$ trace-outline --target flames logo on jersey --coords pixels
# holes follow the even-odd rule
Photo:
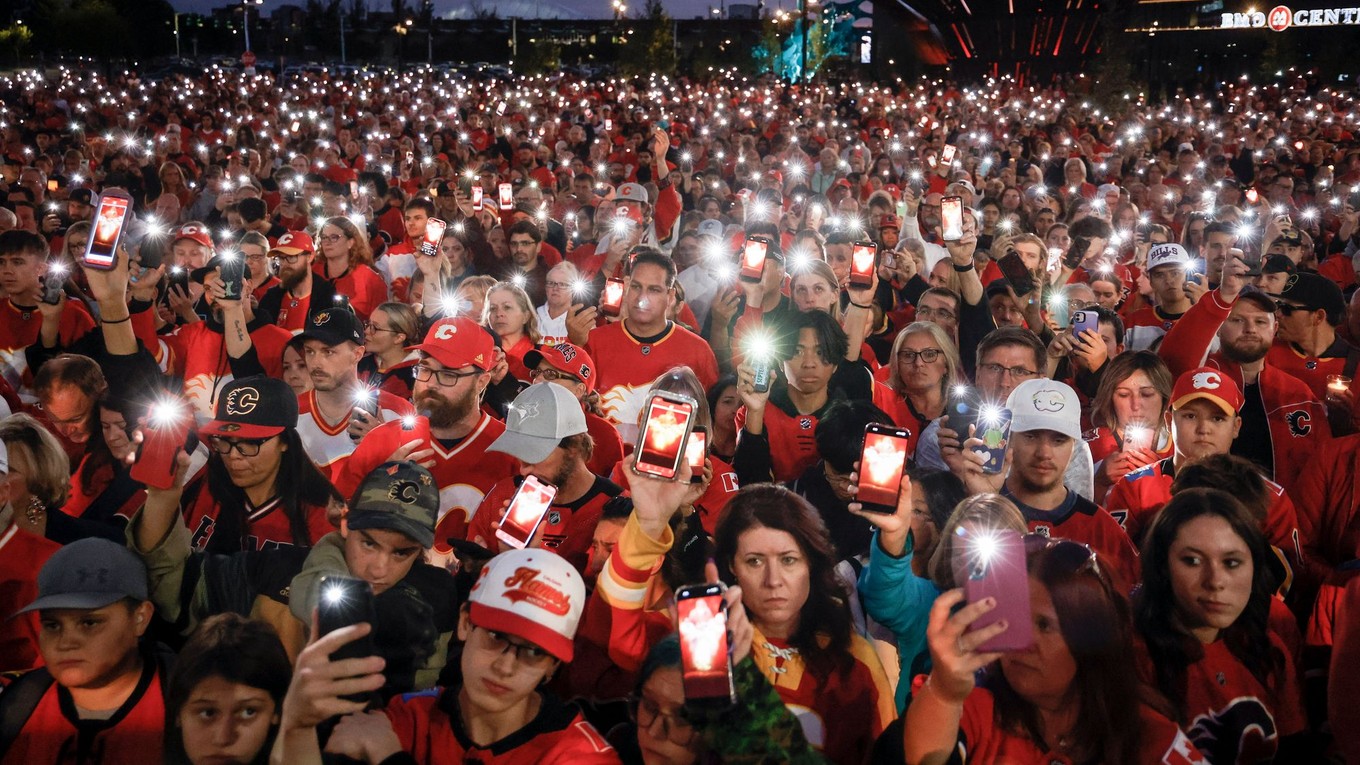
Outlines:
[[[1216,765],[1233,765],[1237,763],[1253,763],[1268,759],[1273,749],[1277,733],[1274,720],[1260,700],[1251,696],[1234,698],[1222,709],[1197,716],[1187,728],[1187,733],[1207,759]]]
[[[1305,410],[1297,410],[1285,414],[1291,436],[1296,437],[1306,437],[1311,431],[1311,415]]]

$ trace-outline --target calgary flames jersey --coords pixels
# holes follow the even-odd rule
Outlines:
[[[586,349],[598,366],[597,388],[601,396],[601,404],[607,419],[614,423],[625,443],[634,442],[638,431],[638,416],[644,405],[648,389],[656,379],[673,367],[690,366],[705,389],[716,383],[718,376],[716,359],[710,347],[701,337],[674,323],[669,324],[665,332],[655,338],[640,339],[628,332],[621,321],[594,328],[590,334]]]

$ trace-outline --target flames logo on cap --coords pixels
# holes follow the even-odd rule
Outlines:
[[[1217,390],[1221,384],[1221,376],[1215,372],[1201,372],[1195,374],[1192,379],[1192,388],[1199,390]]]
[[[331,317],[331,312],[328,310],[324,311],[320,311],[313,316],[313,324],[320,325],[327,323]]]
[[[242,387],[229,392],[226,399],[226,415],[245,415],[254,411],[260,399],[260,395],[257,389],[253,387]]]
[[[388,496],[390,500],[406,504],[413,504],[419,499],[420,491],[419,485],[413,481],[402,479],[392,481],[389,485]]]
[[[517,568],[514,574],[504,580],[505,589],[504,598],[514,603],[524,602],[542,609],[557,616],[564,616],[569,613],[571,606],[569,597],[556,587],[540,579],[541,571],[526,566]]]
[[[1035,393],[1033,397],[1033,403],[1036,410],[1043,412],[1059,412],[1063,410],[1065,406],[1065,402],[1061,391],[1055,390],[1042,390]]]

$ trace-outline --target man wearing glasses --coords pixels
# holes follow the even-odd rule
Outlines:
[[[1274,344],[1266,358],[1266,362],[1302,380],[1319,400],[1326,401],[1333,414],[1333,425],[1348,424],[1354,410],[1351,380],[1355,378],[1360,353],[1337,334],[1336,329],[1345,320],[1346,304],[1340,289],[1333,281],[1316,273],[1300,272],[1289,277],[1278,294],[1273,295],[1277,307],[1278,329]],[[1328,377],[1343,375],[1347,383],[1330,388]],[[1339,436],[1351,431],[1351,426],[1339,431]]]
[[[495,345],[488,331],[467,318],[445,318],[434,324],[416,350],[423,356],[414,369],[413,399],[418,415],[428,419],[431,440],[427,442],[413,432],[414,422],[401,420],[382,423],[368,433],[333,478],[342,496],[350,496],[371,469],[388,460],[412,460],[431,470],[440,496],[436,550],[447,553],[446,539],[465,539],[470,520],[485,495],[501,478],[519,473],[519,461],[509,455],[487,449],[505,430],[505,424],[483,411],[480,405],[495,363]]]

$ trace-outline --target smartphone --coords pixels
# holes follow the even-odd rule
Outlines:
[[[177,454],[188,446],[187,438],[193,419],[192,415],[177,403],[164,402],[153,405],[148,421],[141,429],[143,440],[136,459],[130,470],[130,477],[134,480],[158,489],[167,490],[174,486]]]
[[[1002,275],[1010,285],[1017,296],[1024,296],[1035,290],[1035,283],[1032,275],[1019,253],[1011,248],[997,263]]]
[[[966,536],[968,571],[963,583],[967,602],[975,603],[992,596],[998,606],[972,623],[968,631],[976,631],[1002,620],[1007,621],[1007,630],[977,647],[978,652],[1009,652],[1027,649],[1033,642],[1033,626],[1030,608],[1029,581],[1024,540],[1020,533],[1013,530],[990,530],[983,535],[971,534]]]
[[[963,236],[963,206],[961,197],[956,196],[944,197],[941,201],[942,229],[942,239],[947,242],[960,241]]]
[[[747,236],[743,246],[739,276],[742,281],[751,282],[759,282],[762,276],[770,245],[770,240],[762,236]]]
[[[870,423],[865,428],[860,461],[856,498],[865,511],[891,514],[895,512],[902,478],[906,465],[908,444],[911,434],[909,430],[879,423]]]
[[[178,266],[170,266],[169,272],[166,277],[166,291],[169,292],[170,287],[179,287],[180,291],[187,295],[189,294],[189,269]]]
[[[753,392],[760,393],[764,393],[770,390],[774,376],[772,364],[768,358],[764,358],[757,360],[753,360],[752,364],[754,372],[753,379]]]
[[[1098,312],[1090,310],[1074,311],[1071,317],[1071,331],[1074,336],[1079,337],[1087,330],[1098,332]]]
[[[106,192],[99,197],[98,210],[95,218],[93,235],[89,237],[83,258],[84,264],[88,267],[99,270],[113,270],[116,260],[116,253],[132,207],[132,201],[128,196],[114,192]]]
[[[378,627],[373,591],[368,582],[357,578],[341,576],[325,576],[318,581],[315,601],[317,610],[319,636],[323,636],[340,629],[362,623],[369,623],[375,631]],[[372,630],[370,633],[344,645],[330,655],[332,661],[368,657],[378,654]],[[341,697],[349,700],[367,703],[375,696],[371,693],[362,693]]]
[[[639,436],[636,448],[637,456],[634,469],[637,473],[667,480],[675,480],[686,451],[689,434],[692,428],[696,404],[693,399],[682,395],[664,392],[654,392],[647,403],[645,420]]]
[[[498,190],[499,194],[499,209],[503,211],[513,210],[514,206],[514,202],[513,187],[511,183],[505,182],[499,184]]]
[[[616,317],[620,316],[625,288],[623,280],[618,278],[609,278],[606,282],[600,300],[600,312],[607,317]]]
[[[983,446],[977,450],[986,456],[986,461],[981,468],[984,473],[998,474],[1002,471],[1012,422],[1012,414],[1009,409],[984,406],[979,410],[974,436],[983,441]]]
[[[424,237],[420,245],[422,253],[431,257],[437,255],[439,246],[448,224],[443,220],[438,218],[429,218],[426,225]]]
[[[927,161],[930,167],[934,169],[938,167],[938,162],[934,154],[932,154],[927,157]]]
[[[60,303],[67,279],[67,270],[65,264],[59,261],[49,263],[46,273],[42,277],[42,290],[41,301],[50,305],[56,305]]]
[[[1071,303],[1068,298],[1065,289],[1057,289],[1048,300],[1048,318],[1059,328],[1069,327],[1071,320]]]
[[[684,586],[675,591],[682,664],[682,681],[686,707],[723,709],[734,705],[737,699],[731,664],[727,624],[727,611],[724,599],[725,587],[720,583]]]
[[[1253,205],[1257,204],[1259,200],[1259,192],[1254,188],[1249,188],[1245,193],[1246,200]]]
[[[707,446],[707,429],[701,425],[695,425],[692,430],[689,439],[686,452],[686,460],[689,464],[692,472],[690,483],[695,484],[703,482],[703,474],[708,453]]]
[[[603,122],[604,126],[604,130],[607,132],[612,132],[613,128],[613,123],[611,118],[605,118]]]
[[[503,100],[498,102],[496,108],[496,116],[504,116],[507,109],[507,102]]]
[[[849,283],[851,287],[862,289],[868,288],[872,285],[875,269],[877,265],[877,245],[873,242],[855,242],[852,247],[851,271],[849,277]]]
[[[57,191],[59,187],[59,182],[55,179],[49,179],[47,182],[47,189],[49,192],[53,192]]]
[[[405,154],[405,165],[408,170],[411,169],[414,163],[414,153],[408,150]]]
[[[244,290],[244,283],[246,268],[245,257],[239,253],[225,253],[219,266],[219,271],[225,293],[224,297],[229,300],[241,300]]]
[[[957,385],[949,396],[945,413],[948,427],[957,433],[961,442],[969,437],[969,426],[976,424],[978,415],[979,401],[973,389],[963,385]]]
[[[480,185],[473,185],[471,188],[471,198],[474,211],[481,211],[483,207],[484,188]]]
[[[942,161],[947,164],[952,163],[955,157],[957,149],[955,145],[949,144],[945,144],[942,153]]]
[[[535,475],[529,475],[521,483],[508,508],[496,533],[498,539],[511,547],[518,549],[525,548],[544,519],[557,492],[557,487],[541,481]]]

